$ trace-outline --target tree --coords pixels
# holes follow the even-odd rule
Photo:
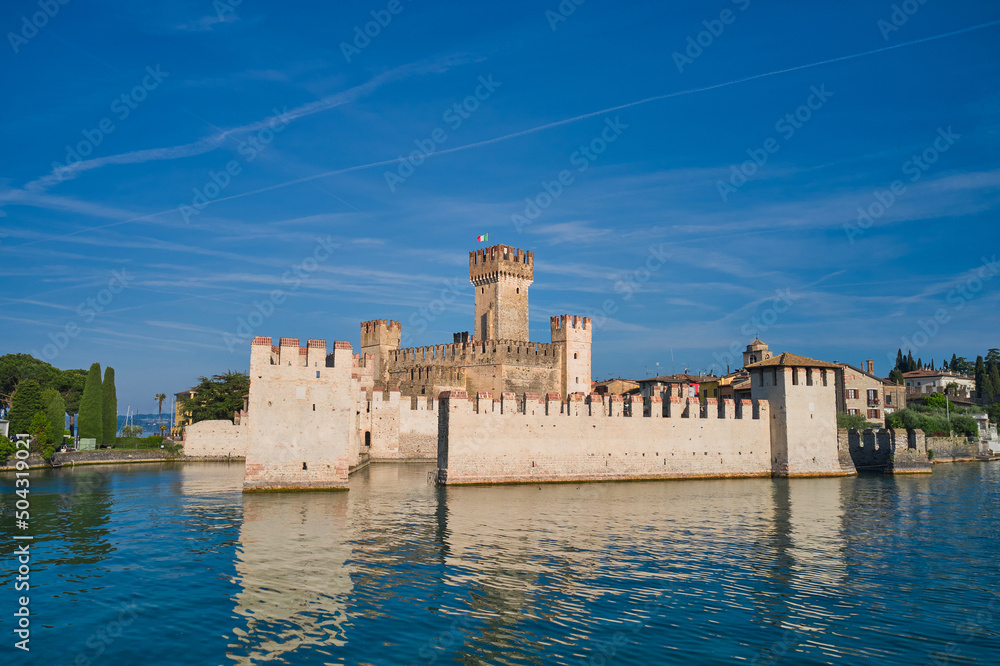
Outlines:
[[[154,398],[158,404],[158,428],[161,424],[162,410],[162,405],[167,396],[162,393],[157,393]],[[162,430],[162,426],[160,429]]]
[[[979,355],[976,360],[974,370],[976,391],[979,392],[983,391],[983,386],[986,376],[986,371],[983,357]]]
[[[127,425],[122,427],[121,433],[123,437],[137,437],[142,435],[143,431],[143,427],[137,424],[135,425]]]
[[[215,375],[210,379],[206,377],[200,377],[198,386],[193,389],[195,396],[182,400],[182,410],[191,413],[191,424],[202,420],[221,419],[231,419],[234,412],[243,408],[243,397],[249,390],[249,378],[247,374],[233,371],[229,371],[222,375]]]
[[[52,436],[49,430],[50,425],[48,416],[44,411],[40,411],[33,416],[29,429],[29,433],[33,436],[36,450],[41,453],[42,457],[47,460],[51,459],[54,453],[54,450],[51,444]]]
[[[1000,366],[994,365],[990,370],[988,376],[993,389],[989,394],[991,396],[990,400],[995,400],[996,396],[1000,395]]]
[[[65,431],[65,422],[66,412],[65,401],[62,395],[54,390],[50,389],[45,392],[51,391],[51,394],[46,402],[46,411],[49,422],[49,427],[50,439],[54,445],[61,445]]]
[[[905,372],[904,365],[904,359],[900,348],[897,351],[896,363],[895,368],[900,370],[901,372]]]
[[[908,351],[906,362],[907,366],[907,372],[916,370],[916,364],[914,360],[912,355],[912,351]]]
[[[958,372],[958,357],[953,353],[949,366],[949,370],[953,372]]]
[[[990,348],[987,352],[985,359],[987,363],[1000,364],[1000,349],[996,348]]]
[[[45,410],[45,406],[42,395],[42,391],[38,381],[32,379],[28,379],[20,382],[13,394],[11,402],[9,431],[15,434],[22,434],[30,432],[31,421],[36,413]]]
[[[113,368],[109,367],[105,369],[104,379],[102,385],[102,420],[103,444],[110,446],[115,445],[117,432],[117,404],[115,382],[115,373]]]
[[[902,385],[906,382],[902,372],[899,368],[894,368],[890,373],[888,379],[898,385]]]
[[[922,359],[918,357],[917,364],[917,369],[924,369],[924,367]]]
[[[926,395],[923,399],[923,405],[944,410],[950,402],[947,399],[945,395],[940,393],[933,393]]]
[[[93,438],[103,442],[103,418],[101,372],[100,363],[93,363],[88,373],[80,404],[78,431],[81,438]]]

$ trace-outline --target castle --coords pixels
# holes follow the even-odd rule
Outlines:
[[[469,277],[475,291],[474,327],[471,336],[468,332],[456,333],[452,343],[400,349],[402,331],[399,321],[376,320],[361,322],[361,357],[371,356],[374,377],[379,386],[399,387],[404,396],[438,396],[442,391],[463,390],[473,394],[484,391],[499,395],[505,392],[557,393],[564,398],[571,392],[590,392],[592,331],[590,318],[565,315],[550,318],[550,343],[529,342],[529,288],[534,278],[534,253],[503,245],[497,245],[469,253]]]
[[[917,436],[880,441],[870,450],[837,432],[836,405],[843,379],[841,366],[787,353],[775,355],[756,339],[744,355],[751,399],[698,399],[674,384],[657,394],[621,396],[590,393],[591,324],[588,318],[565,315],[551,318],[551,343],[528,342],[528,289],[533,280],[533,254],[500,245],[470,253],[470,279],[476,291],[474,334],[460,333],[452,344],[400,349],[401,327],[397,321],[376,320],[362,323],[359,354],[345,341],[309,340],[301,347],[298,338],[254,338],[250,352],[250,392],[245,406],[232,421],[203,421],[185,429],[185,452],[189,455],[245,458],[244,490],[346,489],[350,473],[372,462],[408,460],[438,463],[432,479],[439,484],[461,484],[685,478],[832,476],[855,474],[858,454],[884,465],[910,449],[915,465],[927,448]]]

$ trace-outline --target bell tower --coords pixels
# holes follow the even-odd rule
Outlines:
[[[474,332],[478,341],[496,340],[529,341],[528,290],[533,281],[533,253],[503,245],[496,245],[491,247],[470,252],[469,260],[470,280],[475,290],[475,313]]]

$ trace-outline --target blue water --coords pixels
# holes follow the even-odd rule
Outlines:
[[[437,489],[425,483],[429,465],[377,465],[352,476],[350,493],[241,494],[242,466],[204,463],[90,467],[32,472],[30,530],[14,529],[13,476],[1,474],[3,559],[0,563],[0,663],[75,664],[461,664],[846,663],[1000,663],[1000,463],[938,465],[932,476],[797,480],[731,480]],[[32,534],[30,654],[14,649],[15,574],[13,534]]]

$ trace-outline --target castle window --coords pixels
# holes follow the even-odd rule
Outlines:
[[[519,294],[519,288],[520,287],[516,288],[516,293]]]
[[[320,378],[320,371],[317,370],[316,373],[316,378]]]
[[[822,368],[821,373],[822,385],[827,387],[828,383],[827,374],[827,370]]]
[[[578,358],[578,354],[576,353],[574,353],[573,358],[576,359]]]
[[[316,407],[314,403],[312,406],[312,411],[315,411],[316,409]]]
[[[485,293],[485,288],[481,288],[481,293],[485,294],[483,293]]]
[[[792,367],[791,370],[792,384],[794,385],[798,385],[799,383],[798,372],[798,368],[797,368]]]
[[[576,384],[579,384],[579,377],[576,377],[575,380]]]
[[[758,385],[762,387],[764,386],[764,373],[762,369],[759,373],[759,381]]]
[[[756,358],[755,355],[751,355],[749,358],[749,363],[752,364],[756,362]]]
[[[809,368],[805,368],[806,378],[806,382],[807,386],[812,386],[814,382],[813,381],[813,369]]]
[[[772,384],[773,386],[777,387],[778,383],[777,379],[778,375],[778,370],[779,369],[775,368],[773,369]]]

